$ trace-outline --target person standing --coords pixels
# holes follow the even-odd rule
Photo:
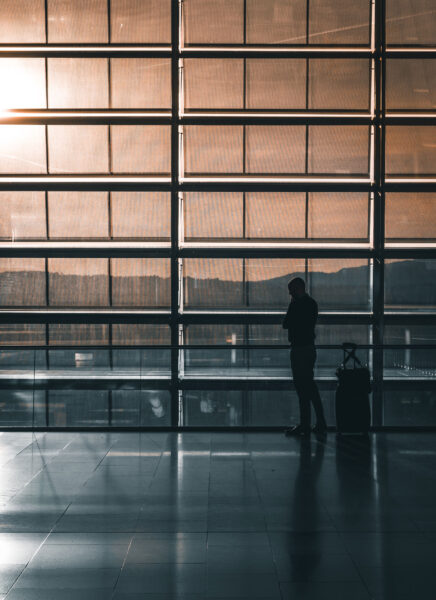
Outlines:
[[[316,418],[316,424],[312,431],[318,434],[326,434],[327,427],[322,404],[318,388],[314,380],[314,367],[316,359],[316,351],[314,343],[315,337],[315,327],[318,315],[318,307],[316,301],[306,293],[304,279],[297,277],[288,282],[288,288],[291,299],[286,315],[282,324],[283,328],[288,330],[288,338],[291,345],[290,358],[294,384],[298,395],[300,412],[300,424],[285,430],[286,435],[308,435],[311,430],[311,403],[314,407]]]

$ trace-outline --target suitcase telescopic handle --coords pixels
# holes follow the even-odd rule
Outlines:
[[[357,344],[353,343],[343,343],[342,345],[344,358],[343,361],[343,367],[345,368],[347,364],[350,359],[353,359],[354,363],[354,367],[356,367],[356,364],[360,366],[362,366],[362,365],[355,353],[357,349]]]

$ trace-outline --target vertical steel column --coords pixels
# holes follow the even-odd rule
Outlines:
[[[375,253],[373,273],[373,342],[377,347],[374,351],[374,363],[373,375],[374,379],[373,402],[373,426],[382,426],[383,420],[383,351],[380,347],[383,343],[384,317],[384,248],[385,226],[385,200],[384,191],[385,169],[385,0],[375,0],[375,122],[374,171],[375,188],[374,201],[374,247]]]
[[[172,98],[171,141],[171,273],[171,370],[171,426],[175,428],[179,426],[179,376],[178,372],[179,360],[178,346],[179,342],[179,200],[178,196],[179,190],[179,59],[180,55],[179,48],[180,35],[179,0],[171,0],[171,42],[172,46],[171,63]]]

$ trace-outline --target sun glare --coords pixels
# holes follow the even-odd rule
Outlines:
[[[46,108],[45,93],[45,76],[44,59],[1,58],[0,61],[0,115],[7,115],[10,111],[15,109],[36,108]]]

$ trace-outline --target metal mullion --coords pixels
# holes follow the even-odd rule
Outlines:
[[[375,0],[375,47],[376,51],[375,68],[375,113],[376,121],[374,151],[374,177],[375,183],[374,206],[374,250],[375,254],[373,268],[373,312],[374,316],[373,335],[373,343],[378,346],[383,343],[384,315],[384,177],[385,101],[385,0]],[[383,422],[383,351],[379,349],[374,349],[374,364],[373,375],[374,381],[373,404],[373,425],[381,426]]]
[[[176,429],[179,424],[179,353],[178,349],[179,341],[179,108],[179,66],[180,50],[179,46],[180,40],[180,8],[178,0],[171,0],[171,76],[172,88],[171,141],[171,256],[170,260],[171,266],[171,389],[171,426]]]

